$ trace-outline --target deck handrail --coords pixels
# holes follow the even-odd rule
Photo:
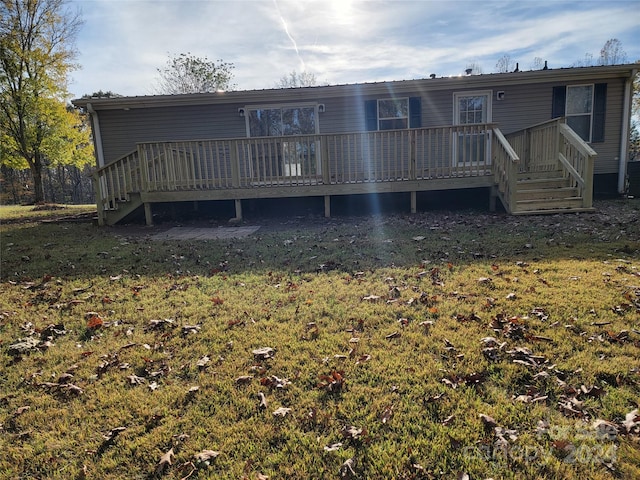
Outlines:
[[[520,162],[520,158],[498,127],[493,127],[493,133],[495,140],[492,145],[493,168],[494,176],[497,186],[498,192],[502,197],[506,207],[510,211],[515,208],[516,198],[516,188],[518,173],[518,166]]]
[[[560,139],[559,144],[558,159],[560,163],[566,171],[572,185],[576,187],[578,191],[578,196],[583,197],[583,208],[591,208],[593,201],[593,179],[595,159],[597,154],[576,132],[564,123],[559,125],[559,133]]]
[[[99,224],[103,222],[104,211],[116,208],[118,202],[128,200],[131,193],[138,193],[143,190],[144,184],[144,179],[141,170],[141,165],[138,148],[122,156],[115,161],[93,171],[92,175],[96,197]]]
[[[505,135],[506,138],[523,132],[548,126],[548,125],[557,123],[558,122],[564,122],[564,117],[557,117],[552,119],[537,123],[526,127],[522,129],[516,130]]]
[[[234,137],[225,137],[221,139],[205,138],[201,137],[186,140],[184,139],[160,140],[150,140],[142,142],[137,142],[136,145],[142,145],[150,143],[170,143],[193,142],[202,142],[215,140],[236,141],[246,140],[249,138],[259,140],[278,138],[292,138],[313,135],[325,136],[338,135],[350,135],[364,133],[371,133],[392,132],[396,131],[403,132],[425,130],[441,129],[453,127],[478,126],[483,126],[489,128],[496,127],[498,123],[490,122],[488,123],[480,123],[460,125],[443,124],[426,127],[414,128],[406,129],[408,128],[369,131],[367,132],[361,130],[333,133],[305,134],[295,134],[279,137],[270,136]]]

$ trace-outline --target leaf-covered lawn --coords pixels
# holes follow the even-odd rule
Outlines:
[[[276,225],[239,241],[156,242],[145,235],[84,224],[14,224],[1,226],[0,369],[0,478],[409,478],[634,478],[640,476],[640,232],[638,200],[600,202],[598,214],[520,218],[476,213],[430,213],[397,217],[356,217]]]
[[[96,215],[96,205],[72,205],[50,204],[43,205],[29,205],[25,206],[19,205],[0,205],[0,223],[7,223],[43,220],[50,220],[60,218],[76,217],[92,215]]]

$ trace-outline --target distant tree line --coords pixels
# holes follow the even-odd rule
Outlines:
[[[90,176],[91,166],[78,167],[74,165],[56,165],[43,167],[42,183],[45,203],[85,204],[95,203],[95,198],[92,180]],[[12,168],[3,164],[0,168],[0,204],[31,204],[36,203],[32,177],[29,169],[22,169]]]

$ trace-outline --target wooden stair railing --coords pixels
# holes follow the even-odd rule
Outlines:
[[[493,127],[492,157],[494,174],[498,197],[500,198],[506,210],[511,213],[516,204],[516,188],[520,158],[509,142],[502,133],[499,128]]]
[[[132,194],[139,194],[142,190],[144,183],[139,153],[136,149],[113,162],[96,170],[92,174],[96,196],[98,219],[99,225],[112,224],[118,221],[123,215],[123,211],[128,212],[131,208],[122,208],[123,204],[134,203],[140,205],[139,195],[132,196]],[[122,212],[119,214],[110,213],[118,211]]]
[[[509,199],[508,211],[513,214],[565,212],[563,211],[591,211],[593,198],[593,177],[596,152],[567,125],[564,118],[557,118],[504,136],[521,159],[516,177],[510,179],[515,196]]]

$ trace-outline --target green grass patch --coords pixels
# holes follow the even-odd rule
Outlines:
[[[73,205],[51,204],[43,205],[0,205],[0,223],[10,223],[17,222],[21,223],[48,220],[53,220],[67,217],[96,214],[96,205]]]
[[[151,240],[149,235],[88,224],[15,222],[1,225],[0,353],[0,478],[260,478],[453,478],[466,472],[471,478],[635,478],[640,472],[639,425],[634,414],[640,394],[640,203],[636,200],[599,202],[597,214],[518,217],[461,212],[392,217],[352,217],[265,228],[242,240],[176,242]]]

